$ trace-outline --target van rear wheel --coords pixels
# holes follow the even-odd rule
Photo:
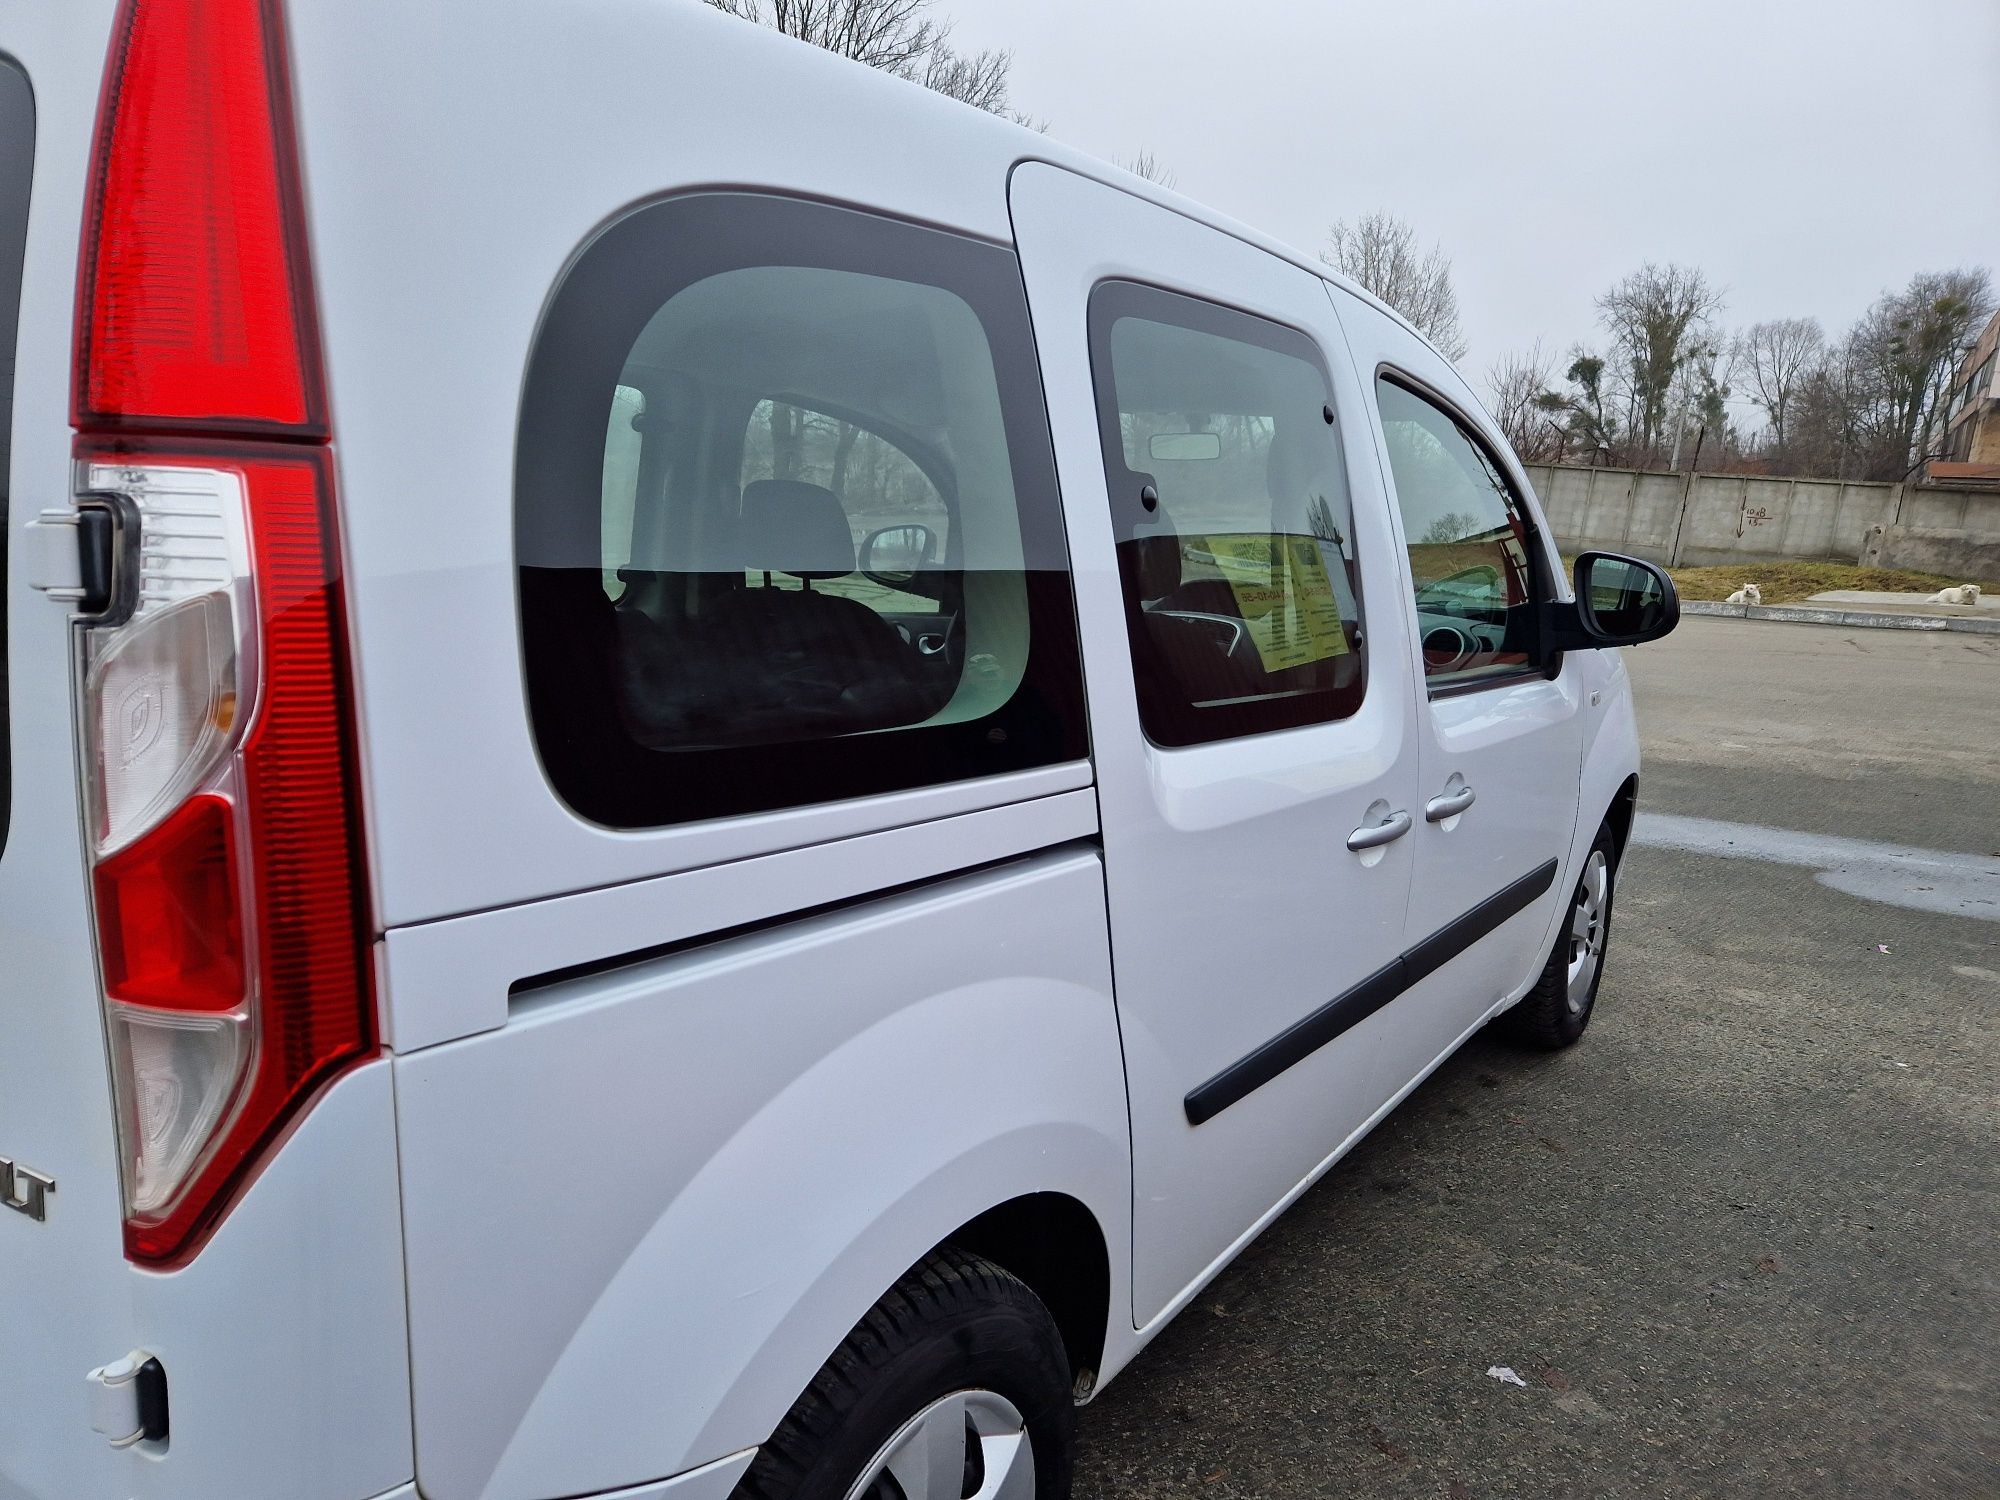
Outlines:
[[[993,1263],[947,1246],[927,1256],[876,1304],[835,1351],[761,1451],[734,1493],[737,1500],[1062,1500],[1069,1495],[1073,1414],[1069,1368],[1059,1333],[1045,1306],[1027,1285]]]
[[[1594,1010],[1610,928],[1612,899],[1618,860],[1618,847],[1609,826],[1600,828],[1573,889],[1572,898],[1542,972],[1533,988],[1505,1017],[1507,1028],[1521,1042],[1546,1050],[1560,1050],[1580,1039]]]

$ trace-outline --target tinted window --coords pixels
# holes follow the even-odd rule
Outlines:
[[[1142,720],[1147,736],[1160,745],[1187,745],[1345,717],[1358,707],[1365,684],[1359,589],[1343,454],[1325,369],[1315,344],[1299,331],[1171,293],[1127,283],[1106,283],[1092,296],[1092,347],[1107,475]]]
[[[940,560],[949,550],[951,508],[916,459],[893,441],[855,423],[783,401],[764,400],[753,411],[745,439],[742,483],[747,486],[766,479],[802,479],[827,487],[840,497],[860,544],[868,551],[867,572],[824,582],[819,587],[863,603],[896,622],[903,615],[935,609],[924,597],[892,586],[893,582],[914,582],[917,570]],[[785,575],[776,575],[769,586],[786,587]]]
[[[32,94],[26,78],[10,61],[0,57],[0,849],[5,847],[11,804],[11,757],[9,735],[6,609],[13,385],[23,257],[33,163],[34,117]]]
[[[1533,669],[1539,664],[1539,586],[1532,527],[1494,457],[1466,426],[1444,408],[1392,379],[1382,378],[1377,391],[1397,499],[1402,514],[1427,678],[1435,689]]]
[[[660,203],[622,219],[591,246],[559,289],[531,363],[519,450],[517,526],[529,699],[541,755],[557,790],[581,813],[612,825],[639,826],[770,809],[1022,769],[1085,754],[1079,665],[1049,444],[1017,265],[1007,250],[846,210],[755,195],[705,194]]]

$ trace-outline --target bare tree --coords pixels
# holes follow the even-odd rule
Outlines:
[[[1419,539],[1419,545],[1453,544],[1477,536],[1485,529],[1480,517],[1468,512],[1448,512],[1434,519]]]
[[[1006,50],[986,49],[970,54],[957,52],[941,43],[925,56],[920,68],[903,74],[935,91],[993,114],[1020,119],[1010,106],[1009,77],[1013,55]]]
[[[1835,478],[1858,478],[1867,468],[1863,427],[1867,401],[1848,337],[1823,349],[1820,360],[1804,373],[1788,404],[1785,464],[1792,473]]]
[[[935,0],[706,0],[712,6],[743,19],[771,26],[779,31],[867,65],[919,83],[978,108],[1034,126],[1011,108],[1009,89],[1012,53],[1001,48],[963,54],[951,46],[952,25],[929,15]]]
[[[1626,403],[1625,426],[1634,462],[1657,462],[1663,455],[1676,376],[1695,349],[1709,347],[1707,338],[1723,298],[1699,269],[1648,262],[1597,299],[1599,319],[1612,338],[1616,375],[1622,384]]]
[[[1449,360],[1461,360],[1467,352],[1451,277],[1451,261],[1435,243],[1428,252],[1420,251],[1412,225],[1386,212],[1374,212],[1349,223],[1335,222],[1319,258],[1389,304],[1416,326]]]
[[[1563,430],[1552,418],[1543,398],[1549,396],[1553,380],[1553,361],[1538,339],[1528,351],[1507,354],[1488,367],[1486,381],[1492,403],[1492,414],[1520,458],[1525,462],[1559,460],[1565,446]]]
[[[1996,305],[1991,276],[1985,269],[1918,273],[1905,288],[1881,295],[1841,340],[1827,346],[1801,377],[1787,413],[1785,455],[1794,472],[1843,478],[1902,479],[1924,459],[1940,423],[1956,366]]]
[[[1773,447],[1780,456],[1787,451],[1787,421],[1803,381],[1825,358],[1825,337],[1819,321],[1813,318],[1788,318],[1757,323],[1739,335],[1735,342],[1738,363],[1749,387],[1748,398],[1763,413],[1770,427]]]
[[[1133,159],[1118,163],[1126,170],[1143,179],[1168,189],[1177,187],[1177,175],[1163,163],[1149,150],[1141,150]]]
[[[1902,291],[1885,294],[1865,314],[1850,335],[1850,358],[1859,371],[1873,408],[1865,425],[1871,478],[1900,479],[1923,458],[1925,444],[1940,416],[1959,360],[1995,308],[1991,276],[1985,269],[1962,270],[1920,273]]]
[[[1536,406],[1552,420],[1561,420],[1563,437],[1558,462],[1562,451],[1574,451],[1594,465],[1620,458],[1616,445],[1622,435],[1614,412],[1608,408],[1605,383],[1606,359],[1579,347],[1574,348],[1564,378],[1570,389],[1566,392],[1548,391],[1536,398]]]

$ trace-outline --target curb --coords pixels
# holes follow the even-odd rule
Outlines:
[[[1749,606],[1703,601],[1682,601],[1682,614],[1867,628],[1960,632],[2000,635],[2000,618],[1950,617],[1833,609],[1798,605]]]

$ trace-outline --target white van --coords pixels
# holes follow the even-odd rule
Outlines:
[[[1245,1244],[1471,1033],[1501,1014],[1538,1045],[1573,1043],[1590,1017],[1637,777],[1633,704],[1614,647],[1664,635],[1679,609],[1649,564],[1586,554],[1574,596],[1519,466],[1459,375],[1400,319],[1317,264],[1045,139],[684,0],[30,0],[0,16],[0,391],[6,553],[0,876],[0,1495],[9,1500],[943,1499],[1066,1494],[1073,1413]]]

